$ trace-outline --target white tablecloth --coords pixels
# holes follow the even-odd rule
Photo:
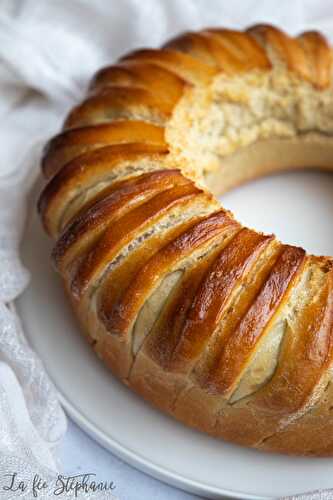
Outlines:
[[[166,486],[128,467],[94,443],[71,423],[66,435],[66,421],[56,398],[56,393],[39,361],[27,345],[15,313],[10,305],[28,283],[28,272],[21,266],[17,250],[25,213],[23,201],[28,187],[37,170],[37,160],[42,143],[59,129],[62,119],[69,108],[82,97],[88,79],[97,68],[111,62],[122,53],[139,46],[156,46],[180,31],[215,25],[241,27],[258,22],[271,22],[293,33],[309,29],[321,29],[330,37],[333,33],[333,2],[320,0],[108,0],[2,0],[0,4],[0,135],[1,139],[0,180],[0,438],[0,472],[10,471],[14,460],[21,468],[22,474],[39,465],[54,473],[62,467],[68,473],[95,471],[100,479],[113,479],[117,486],[116,493],[122,500],[191,498],[184,493]],[[9,499],[8,493],[0,490],[0,499]],[[60,442],[58,455],[54,446]],[[58,463],[59,455],[63,464]]]
[[[79,474],[83,472],[95,472],[100,479],[114,480],[116,487],[115,492],[121,500],[198,500],[197,496],[192,495],[163,483],[131,467],[118,459],[91,439],[77,426],[70,420],[67,433],[62,442],[59,449],[59,457],[65,470],[69,474]]]

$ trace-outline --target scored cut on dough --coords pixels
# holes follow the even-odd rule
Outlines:
[[[41,164],[46,183],[37,204],[45,230],[56,241],[52,256],[86,337],[97,354],[121,380],[147,400],[184,423],[221,438],[258,449],[305,455],[333,455],[333,397],[332,393],[333,329],[332,258],[308,255],[300,248],[282,244],[275,237],[242,227],[229,212],[222,208],[214,196],[256,177],[281,170],[311,167],[333,169],[333,122],[332,51],[322,34],[310,31],[293,38],[271,25],[257,25],[243,32],[217,28],[182,34],[159,49],[140,49],[122,57],[117,63],[99,71],[91,82],[87,97],[69,113],[62,131],[47,144]]]

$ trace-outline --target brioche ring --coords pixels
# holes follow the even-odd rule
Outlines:
[[[47,143],[41,168],[47,181],[37,206],[46,232],[56,241],[52,255],[55,266],[63,278],[65,289],[91,346],[117,377],[154,405],[188,425],[226,440],[259,449],[302,455],[333,455],[333,325],[332,258],[308,255],[303,249],[279,242],[274,235],[265,235],[242,226],[213,197],[257,176],[281,170],[317,166],[324,169],[333,168],[333,136],[332,50],[320,32],[306,32],[294,38],[269,25],[257,25],[243,32],[226,29],[207,29],[196,33],[188,32],[170,41],[161,49],[143,49],[127,54],[114,65],[100,70],[92,80],[87,97],[69,113],[61,133]]]

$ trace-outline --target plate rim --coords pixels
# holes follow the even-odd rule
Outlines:
[[[220,499],[222,495],[230,498],[244,500],[271,500],[275,497],[249,494],[245,492],[219,488],[200,481],[196,481],[145,458],[119,442],[116,438],[109,436],[95,424],[67,398],[52,380],[58,392],[58,396],[61,403],[66,412],[78,426],[99,444],[125,462],[131,466],[169,485],[197,495],[199,494],[214,495],[214,497],[209,497]],[[184,485],[191,489],[184,489]]]

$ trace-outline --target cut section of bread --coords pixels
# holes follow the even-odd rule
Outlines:
[[[213,197],[255,177],[288,169],[315,167],[333,170],[333,120],[332,51],[322,34],[311,31],[292,38],[278,28],[259,24],[244,31],[212,28],[183,34],[167,42],[162,49],[140,49],[121,58],[116,64],[101,69],[93,78],[86,99],[69,113],[62,131],[47,144],[41,164],[46,183],[37,205],[45,230],[55,241],[52,257],[83,331],[95,352],[122,381],[154,405],[188,425],[223,439],[264,450],[307,455],[333,455],[332,382],[333,344],[333,258],[307,255],[303,249],[281,243],[274,237],[241,226]]]

